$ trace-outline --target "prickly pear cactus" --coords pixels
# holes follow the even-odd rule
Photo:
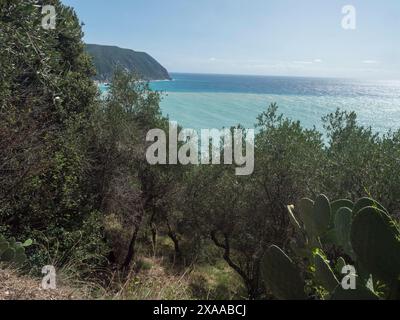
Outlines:
[[[302,230],[301,226],[294,213],[294,206],[292,205],[288,205],[290,206],[287,206],[290,221],[293,226],[297,231],[301,231]]]
[[[343,199],[331,202],[322,194],[314,201],[306,198],[301,200],[296,207],[292,206],[288,207],[290,221],[297,232],[290,244],[293,253],[297,254],[298,260],[306,263],[306,267],[303,271],[308,279],[307,284],[322,286],[328,292],[331,299],[348,300],[364,300],[384,298],[389,299],[400,299],[400,228],[391,218],[387,210],[375,200],[368,198],[362,198],[354,204],[352,201]],[[286,299],[291,295],[287,291],[290,287],[288,283],[284,282],[288,274],[296,274],[294,282],[298,285],[304,280],[298,281],[298,271],[290,258],[285,255],[278,247],[271,247],[264,261],[263,273],[270,281],[272,290],[277,297]],[[339,284],[339,280],[342,275],[342,270],[346,263],[345,259],[336,256],[337,260],[333,272],[322,249],[329,249],[333,248],[344,250],[346,259],[350,259],[356,268],[357,290],[344,290]],[[327,297],[322,294],[321,298]],[[302,291],[297,288],[297,292]]]
[[[0,262],[17,266],[21,266],[27,261],[27,257],[25,253],[25,248],[32,244],[32,240],[28,240],[23,243],[17,242],[12,237],[10,240],[6,240],[3,236],[0,235]]]
[[[313,210],[313,218],[315,227],[316,235],[316,236],[320,236],[324,234],[328,229],[330,224],[331,216],[331,208],[330,203],[328,199],[325,195],[321,195],[319,196],[318,196],[315,202]]]
[[[298,207],[301,220],[303,223],[305,231],[309,237],[310,241],[325,234],[328,230],[331,224],[331,206],[329,201],[327,197],[323,195],[317,197],[315,202],[307,198],[300,200]],[[291,220],[291,221],[297,225],[296,222],[292,221],[294,208],[291,206],[288,207]]]
[[[326,259],[320,254],[322,253],[317,252],[314,257],[315,265],[315,278],[319,284],[323,286],[327,291],[332,292],[334,291],[339,284],[339,282]]]
[[[341,199],[331,202],[331,226],[333,226],[336,215],[340,208],[347,208],[352,212],[354,207],[354,203],[350,200],[344,199]]]
[[[351,240],[352,246],[357,258],[358,262],[376,278],[390,283],[398,279],[400,272],[400,231],[386,212],[376,207],[366,207],[357,213],[353,220],[351,231]]]
[[[304,290],[305,283],[301,276],[300,270],[298,268],[288,256],[277,246],[271,246],[264,255],[261,267],[262,277],[267,288],[270,289],[277,298],[283,300],[298,300],[307,299]]]
[[[331,208],[333,216],[335,215],[337,211],[341,208],[348,208],[352,211],[354,207],[354,203],[350,200],[346,199],[338,199],[340,200],[336,200],[331,203]]]
[[[314,203],[311,199],[303,198],[305,199],[301,199],[298,205],[300,217],[304,225],[305,230],[309,237],[313,237],[317,234],[315,223],[313,218],[314,212]]]
[[[349,256],[353,256],[353,252],[351,244],[350,236],[352,223],[353,215],[352,211],[348,208],[342,206],[336,213],[334,220],[334,224],[335,238],[338,245],[342,247]]]
[[[347,290],[343,289],[340,285],[334,291],[331,296],[330,300],[379,300],[379,297],[373,292],[366,287],[362,286],[356,286],[358,287],[354,290]]]
[[[378,202],[370,198],[365,197],[360,199],[359,199],[354,206],[353,210],[353,215],[355,215],[361,210],[364,208],[368,207],[372,207],[377,208],[387,213],[388,214],[387,210]]]
[[[336,263],[335,267],[335,271],[339,274],[341,274],[343,269],[346,265],[346,262],[343,257],[339,257]]]

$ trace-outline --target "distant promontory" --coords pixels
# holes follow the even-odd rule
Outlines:
[[[97,71],[97,74],[94,80],[103,81],[109,81],[111,78],[114,70],[117,65],[130,71],[136,71],[144,80],[170,80],[171,78],[167,70],[161,64],[148,54],[144,52],[139,52],[128,49],[125,49],[114,46],[110,46],[91,44],[87,44],[86,47],[89,54],[93,57],[93,61]]]

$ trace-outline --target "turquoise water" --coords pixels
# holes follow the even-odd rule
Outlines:
[[[301,121],[302,125],[309,128],[315,127],[322,130],[321,118],[328,113],[333,112],[338,108],[357,112],[360,123],[382,133],[387,131],[400,129],[400,81],[362,81],[356,80],[278,77],[215,75],[183,74],[172,74],[173,81],[160,81],[151,83],[152,89],[164,91],[164,96],[161,106],[163,113],[184,127],[193,129],[230,127],[239,123],[248,128],[253,128],[257,117],[272,102],[278,103],[279,111],[291,119]]]

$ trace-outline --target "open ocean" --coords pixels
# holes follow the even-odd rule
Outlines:
[[[391,129],[395,130],[400,129],[400,81],[366,81],[342,79],[257,76],[214,75],[192,74],[171,74],[173,81],[159,81],[151,83],[151,88],[165,92],[161,106],[163,113],[184,127],[197,129],[230,127],[239,123],[248,128],[253,128],[256,122],[256,118],[271,102],[276,102],[279,107],[279,112],[294,120],[300,120],[303,126],[310,128],[314,126],[322,131],[321,117],[334,111],[338,108],[356,112],[360,123],[366,126],[370,126],[377,132],[384,133]]]
[[[268,107],[270,103],[276,102],[279,107],[279,112],[294,120],[299,120],[304,127],[311,128],[315,126],[318,130],[323,131],[321,117],[338,109],[357,112],[359,123],[365,126],[371,126],[375,132],[383,133],[400,129],[400,81],[367,81],[343,79],[288,77],[228,75],[185,74],[171,74],[173,81],[157,81],[151,82],[151,88],[164,92],[161,107],[164,115],[168,115],[171,121],[176,121],[183,127],[196,129],[229,127],[240,123],[247,128],[254,128],[257,116]]]

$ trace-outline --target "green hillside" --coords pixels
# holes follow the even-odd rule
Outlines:
[[[135,71],[147,80],[163,80],[170,79],[169,73],[162,65],[149,55],[143,52],[138,52],[128,49],[124,49],[114,46],[108,46],[91,44],[87,44],[86,48],[88,52],[92,57],[97,71],[96,80],[107,81],[111,78],[115,66],[119,65],[130,71]]]

